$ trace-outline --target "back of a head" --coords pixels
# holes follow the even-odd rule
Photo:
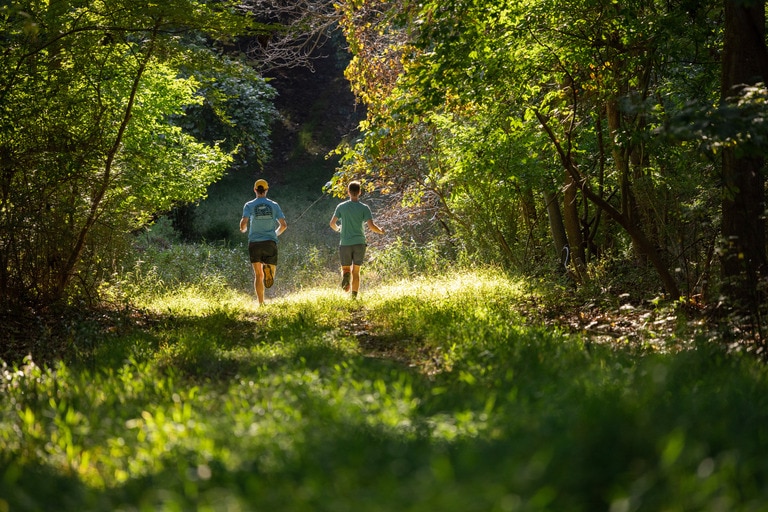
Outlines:
[[[254,191],[255,191],[259,194],[263,194],[268,190],[269,186],[266,180],[262,179],[260,179],[255,182],[254,187]]]

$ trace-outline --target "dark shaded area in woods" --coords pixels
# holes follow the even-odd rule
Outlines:
[[[294,180],[292,173],[301,173],[302,169],[313,162],[318,162],[329,171],[328,175],[313,176],[307,185],[318,189],[330,178],[334,165],[334,161],[326,161],[326,156],[341,140],[354,132],[359,122],[364,116],[364,107],[356,102],[344,73],[347,54],[329,42],[318,50],[311,70],[304,67],[276,70],[269,75],[270,83],[279,91],[275,102],[282,118],[273,125],[272,140],[272,157],[265,165],[264,174],[279,183]],[[303,133],[311,135],[311,142],[307,147],[299,140]]]

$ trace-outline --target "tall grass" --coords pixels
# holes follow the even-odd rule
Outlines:
[[[763,433],[768,414],[768,373],[761,363],[702,344],[680,353],[623,351],[622,347],[590,344],[587,338],[529,324],[521,314],[532,290],[497,270],[454,270],[429,278],[404,277],[371,285],[359,301],[352,301],[335,286],[294,289],[258,308],[248,293],[232,289],[227,295],[207,286],[180,287],[147,297],[144,328],[122,330],[91,353],[89,363],[40,368],[32,362],[0,370],[0,510],[87,510],[486,511],[553,511],[764,510],[768,501],[768,438]]]

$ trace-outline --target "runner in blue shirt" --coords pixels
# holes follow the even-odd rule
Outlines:
[[[259,304],[264,305],[264,290],[273,285],[278,257],[277,239],[279,235],[283,233],[287,227],[285,217],[278,203],[266,198],[267,192],[269,187],[267,181],[260,179],[254,183],[254,191],[258,197],[244,204],[242,217],[240,223],[240,230],[243,234],[248,230],[249,255],[254,271],[254,288]]]

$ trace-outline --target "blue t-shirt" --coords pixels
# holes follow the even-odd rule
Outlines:
[[[341,230],[340,245],[349,245],[366,244],[366,239],[364,229],[364,225],[367,221],[372,219],[372,213],[369,207],[365,204],[358,201],[347,200],[339,204],[335,209],[334,216],[341,220]]]
[[[243,217],[248,217],[250,220],[250,225],[248,237],[249,242],[267,241],[271,240],[277,242],[277,237],[276,230],[279,225],[277,219],[286,218],[277,202],[264,197],[254,199],[246,203],[243,208]]]

